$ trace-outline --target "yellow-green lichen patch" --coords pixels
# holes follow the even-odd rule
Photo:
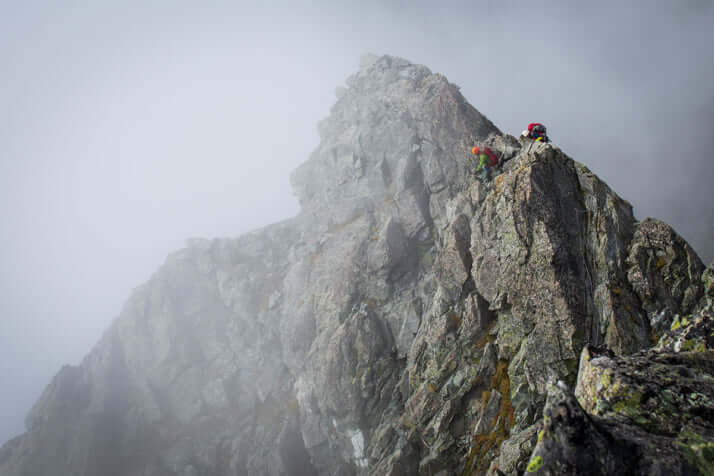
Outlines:
[[[677,330],[681,327],[685,327],[689,325],[690,321],[685,317],[680,318],[680,316],[675,316],[675,318],[671,325],[670,329],[673,331]]]
[[[533,457],[529,463],[526,469],[526,472],[535,472],[539,470],[542,466],[544,462],[542,457],[537,455],[538,456]]]
[[[714,474],[714,443],[693,432],[684,430],[677,443],[682,450],[685,457],[689,463],[693,465],[703,474],[709,475]]]
[[[624,398],[619,401],[631,406],[635,406],[639,405],[642,399],[643,394],[638,391],[633,391],[626,394]]]
[[[623,396],[624,397],[612,405],[612,410],[623,415],[633,418],[639,417],[641,412],[640,408],[640,404],[642,397],[642,393],[635,391]]]
[[[605,413],[610,410],[610,404],[607,400],[603,399],[597,399],[597,397],[594,397],[593,406],[594,410],[594,414],[601,415]]]
[[[606,370],[602,373],[601,377],[601,381],[602,387],[606,389],[607,388],[611,385],[612,381],[611,371]]]
[[[707,351],[706,343],[701,339],[690,339],[684,341],[681,346],[681,351],[697,352],[703,352]]]

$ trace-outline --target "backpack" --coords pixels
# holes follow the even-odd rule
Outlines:
[[[546,131],[546,129],[544,125],[540,123],[530,123],[528,127],[528,130],[531,135],[537,135],[535,136],[545,135]]]
[[[477,155],[483,152],[490,159],[490,163],[486,164],[490,167],[493,167],[498,164],[498,159],[495,153],[488,147],[484,147],[481,149],[476,145],[472,150],[473,155]]]
[[[494,152],[488,147],[484,147],[484,148],[483,152],[489,157],[490,161],[490,162],[489,166],[492,167],[496,166],[498,163],[498,159]]]
[[[532,139],[536,139],[536,140],[540,139],[545,142],[549,142],[546,133],[546,128],[543,124],[539,123],[531,123],[528,127],[528,136]]]

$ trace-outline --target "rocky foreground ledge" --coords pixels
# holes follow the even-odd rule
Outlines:
[[[702,277],[709,298],[703,301],[701,309],[692,315],[677,317],[656,347],[628,356],[617,356],[606,349],[587,347],[583,350],[575,395],[562,381],[551,387],[544,411],[544,428],[538,435],[538,443],[527,467],[528,473],[548,475],[589,474],[595,475],[630,474],[665,475],[714,474],[714,303],[714,267],[710,267]]]
[[[147,283],[137,289],[113,324],[80,365],[61,369],[26,418],[27,432],[0,449],[0,475],[66,476],[388,475],[519,474],[529,470],[555,474],[636,474],[660,468],[687,474],[707,474],[710,455],[711,343],[699,324],[710,325],[712,312],[704,310],[703,266],[693,249],[667,225],[654,219],[636,221],[631,206],[584,166],[551,144],[522,144],[499,130],[465,100],[456,86],[422,66],[388,56],[365,58],[360,70],[348,79],[328,117],[320,124],[321,144],[291,178],[303,211],[296,217],[234,239],[196,240],[172,255]],[[493,181],[482,185],[475,177],[470,147],[483,142],[512,148],[513,154]],[[580,404],[568,389],[576,386]]]

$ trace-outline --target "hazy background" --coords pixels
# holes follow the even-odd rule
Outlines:
[[[147,280],[169,252],[181,247],[188,237],[232,236],[295,214],[298,208],[288,183],[289,172],[306,158],[318,142],[316,123],[328,114],[336,87],[357,70],[361,53],[394,54],[428,66],[462,87],[465,97],[505,132],[517,135],[529,121],[546,122],[552,139],[570,155],[589,166],[634,205],[637,217],[656,216],[675,226],[708,261],[714,258],[713,164],[714,92],[714,6],[712,1],[630,2],[626,8],[614,2],[438,2],[430,1],[279,3],[254,8],[247,2],[74,2],[0,2],[0,442],[21,431],[24,415],[63,363],[77,364],[99,338],[135,286]]]

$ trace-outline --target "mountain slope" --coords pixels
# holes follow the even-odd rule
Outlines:
[[[321,145],[291,177],[303,211],[296,217],[235,239],[195,241],[171,256],[150,280],[136,291],[103,338],[78,367],[65,367],[53,380],[26,419],[28,431],[0,449],[1,475],[222,475],[479,474],[497,466],[506,472],[524,469],[534,445],[550,384],[556,378],[575,384],[580,353],[586,344],[605,345],[620,355],[648,348],[670,325],[675,315],[692,312],[702,295],[702,265],[693,250],[666,225],[651,219],[638,224],[629,205],[582,165],[551,144],[523,144],[501,133],[442,76],[397,57],[365,58],[359,72],[349,78],[328,118],[320,124]],[[484,185],[474,178],[470,147],[484,141],[513,155],[493,181]]]

